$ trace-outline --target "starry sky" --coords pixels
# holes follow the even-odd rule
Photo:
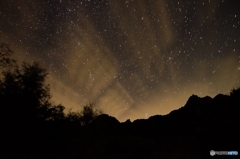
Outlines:
[[[227,94],[232,88],[240,86],[240,0],[234,0],[104,0],[4,0],[0,0],[0,41],[8,44],[15,53],[14,57],[20,62],[24,61],[28,62],[37,61],[49,72],[47,82],[51,87],[52,100],[57,104],[62,103],[67,109],[80,110],[87,102],[95,102],[97,108],[121,121],[128,119],[146,118],[156,114],[166,114],[183,106],[191,95],[195,94],[201,97],[208,95],[213,97],[219,93]]]

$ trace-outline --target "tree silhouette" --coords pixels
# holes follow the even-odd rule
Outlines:
[[[94,103],[90,103],[88,104],[85,106],[84,106],[82,111],[81,112],[81,119],[82,125],[90,124],[98,115],[102,114],[103,113],[99,110],[94,108],[95,104]]]
[[[61,105],[56,106],[51,103],[50,86],[45,84],[46,79],[48,74],[46,70],[40,66],[36,61],[31,64],[25,62],[20,66],[16,65],[16,60],[10,58],[13,52],[8,45],[4,43],[0,45],[0,64],[2,71],[0,82],[0,97],[1,121],[4,121],[4,123],[13,124],[18,124],[35,123],[41,121],[53,121],[58,120],[65,119],[69,121],[75,121],[80,122],[80,125],[86,125],[90,123],[102,112],[94,108],[94,103],[90,103],[84,106],[82,112],[75,112],[69,111],[68,115],[63,113],[65,107]]]
[[[50,86],[45,84],[46,79],[48,74],[46,70],[40,66],[36,61],[31,64],[25,63],[24,62],[20,68],[15,62],[17,62],[9,57],[14,53],[12,52],[6,44],[2,44],[1,47],[0,66],[2,66],[2,73],[0,81],[0,99],[1,107],[0,105],[1,113],[1,118],[5,123],[14,124],[12,123],[19,124],[34,123],[40,120],[46,121],[47,120],[55,120],[64,118],[64,106],[60,105],[55,106],[51,103]],[[14,63],[14,67],[9,64]]]
[[[17,68],[12,71],[10,70],[3,72],[3,78],[0,84],[1,97],[0,98],[2,104],[1,106],[6,108],[9,111],[11,118],[18,118],[18,121],[22,119],[26,118],[26,120],[35,120],[36,117],[42,117],[39,113],[38,109],[46,108],[50,106],[50,101],[49,86],[44,86],[44,82],[46,75],[45,70],[40,68],[36,63],[31,65],[27,64],[23,64],[22,69]]]
[[[10,46],[4,43],[1,43],[0,46],[0,69],[1,69],[8,66],[12,66],[17,62],[13,59],[9,57],[13,54],[13,51],[8,47]]]
[[[81,124],[82,126],[90,124],[95,118],[101,114],[103,113],[98,109],[95,108],[95,104],[93,103],[89,103],[87,104],[83,107],[82,111],[73,112],[70,110],[66,116],[66,118],[70,121],[80,122],[80,126]]]

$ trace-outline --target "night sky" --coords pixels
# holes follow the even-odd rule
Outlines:
[[[165,114],[184,105],[189,97],[193,94],[203,97],[207,95],[213,97],[219,93],[227,94],[234,87],[240,87],[240,0],[181,0],[177,1],[169,0],[60,0],[0,0],[0,41],[8,44],[15,53],[14,57],[20,62],[24,61],[28,62],[37,61],[49,72],[47,83],[50,83],[52,98],[55,104],[63,104],[67,109],[80,110],[87,102],[94,102],[103,112],[115,117],[120,121],[128,119],[146,118],[156,114]]]

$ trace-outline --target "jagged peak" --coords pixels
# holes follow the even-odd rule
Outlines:
[[[109,122],[120,123],[116,118],[111,116],[107,114],[100,114],[99,117],[98,115],[94,121],[95,123],[98,122]]]
[[[193,94],[194,95],[191,95],[185,105],[186,106],[194,104],[196,101],[197,100],[201,98],[199,97],[198,96]]]
[[[124,122],[122,123],[132,123],[130,119],[128,119]]]
[[[193,94],[194,95],[190,96],[184,107],[187,107],[191,105],[198,105],[200,100],[202,101],[200,102],[205,101],[209,101],[213,99],[213,98],[209,96],[201,97],[198,96]]]

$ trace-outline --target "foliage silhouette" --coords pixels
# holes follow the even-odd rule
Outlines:
[[[0,68],[2,73],[0,77],[0,126],[3,131],[1,131],[1,148],[0,156],[6,154],[12,154],[11,158],[17,157],[19,153],[27,153],[22,150],[25,149],[31,150],[30,155],[46,156],[44,158],[49,155],[57,156],[60,154],[54,154],[56,149],[62,149],[65,147],[63,143],[67,144],[69,142],[62,138],[62,137],[69,134],[68,130],[64,130],[64,127],[74,131],[79,132],[80,128],[76,125],[69,123],[74,120],[81,124],[79,126],[90,124],[95,117],[101,113],[101,112],[94,108],[94,104],[91,103],[85,106],[81,112],[70,112],[66,115],[64,112],[65,107],[60,104],[55,106],[51,101],[50,86],[45,84],[46,79],[48,74],[46,70],[41,67],[37,62],[33,62],[32,64],[24,63],[20,66],[17,65],[16,60],[11,59],[12,52],[7,44],[1,44],[0,64]],[[35,145],[36,149],[35,149],[29,145]],[[71,124],[71,128],[67,127]]]
[[[50,101],[51,96],[50,95],[50,90],[49,86],[44,84],[47,75],[46,70],[41,68],[37,63],[29,64],[24,63],[21,68],[17,67],[13,70],[8,70],[3,73],[3,77],[0,84],[1,98],[0,96],[1,106],[5,110],[4,113],[9,117],[20,122],[26,121],[30,121],[32,122],[38,119],[46,120],[47,118],[51,118],[52,113],[50,116],[46,113],[49,108],[53,107]]]
[[[80,125],[83,126],[90,124],[98,115],[102,114],[102,110],[101,112],[100,110],[95,108],[95,104],[93,103],[89,103],[85,105],[81,111],[78,111],[74,112],[70,110],[69,111],[66,115],[66,120],[74,122],[79,122]]]
[[[14,52],[10,49],[9,45],[5,44],[6,43],[1,43],[0,46],[0,68],[9,67],[7,66],[13,67],[11,66],[15,65],[16,61],[14,59],[10,58],[13,53]]]
[[[89,124],[99,115],[103,113],[99,110],[94,108],[95,104],[94,103],[90,103],[88,104],[85,106],[84,106],[82,111],[81,112],[81,125],[84,125]]]

